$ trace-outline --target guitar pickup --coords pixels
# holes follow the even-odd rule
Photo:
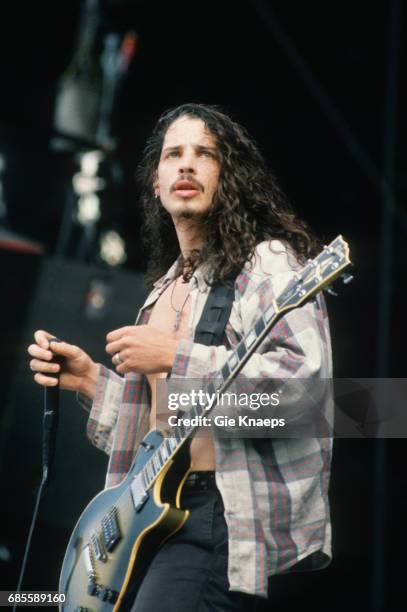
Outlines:
[[[142,481],[142,475],[139,474],[134,480],[131,485],[131,492],[134,505],[136,512],[140,511],[149,497],[145,487],[147,483],[147,479]]]
[[[93,532],[91,536],[91,540],[92,550],[94,555],[96,559],[100,561],[105,562],[107,561],[107,557],[105,549],[103,543],[102,543],[100,538],[96,532]]]
[[[103,517],[102,522],[102,532],[103,542],[106,550],[109,552],[114,549],[114,548],[122,536],[120,531],[117,514],[117,510],[115,507],[110,510],[108,514]]]

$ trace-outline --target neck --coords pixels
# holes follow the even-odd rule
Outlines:
[[[192,219],[178,219],[174,220],[174,224],[179,244],[180,250],[184,259],[188,259],[192,255],[201,250],[203,245],[203,240],[202,231]]]

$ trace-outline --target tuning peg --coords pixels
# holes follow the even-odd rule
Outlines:
[[[338,295],[339,294],[335,292],[330,285],[327,285],[324,289],[326,292],[333,296],[337,297]]]
[[[346,284],[350,283],[353,279],[354,278],[353,275],[346,273],[342,273],[344,274],[341,274],[342,281],[345,285]]]

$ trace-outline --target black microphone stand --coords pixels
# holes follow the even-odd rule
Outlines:
[[[42,454],[42,477],[38,491],[26,545],[18,583],[16,591],[20,593],[23,582],[33,534],[36,523],[40,502],[42,498],[44,489],[49,484],[51,480],[55,454],[56,435],[59,417],[59,384],[53,387],[44,387],[44,394],[43,431]],[[62,358],[54,355],[53,362],[61,364]],[[56,338],[50,338],[49,343],[61,341]],[[16,611],[16,603],[13,607],[13,612]],[[53,376],[59,380],[59,374]]]

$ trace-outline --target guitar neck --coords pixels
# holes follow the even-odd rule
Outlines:
[[[319,292],[336,278],[350,264],[348,244],[339,236],[313,260],[310,260],[292,279],[281,294],[272,302],[258,319],[253,328],[246,334],[232,351],[219,372],[218,376],[209,382],[203,392],[203,396],[208,398],[208,401],[196,404],[186,413],[178,418],[178,424],[170,428],[166,433],[166,438],[144,467],[143,480],[146,486],[151,486],[158,474],[165,465],[186,441],[200,426],[200,418],[210,413],[217,405],[216,401],[208,402],[210,398],[218,398],[225,392],[256,350],[262,343],[278,320],[287,312],[301,305]],[[196,421],[197,425],[190,424]]]

